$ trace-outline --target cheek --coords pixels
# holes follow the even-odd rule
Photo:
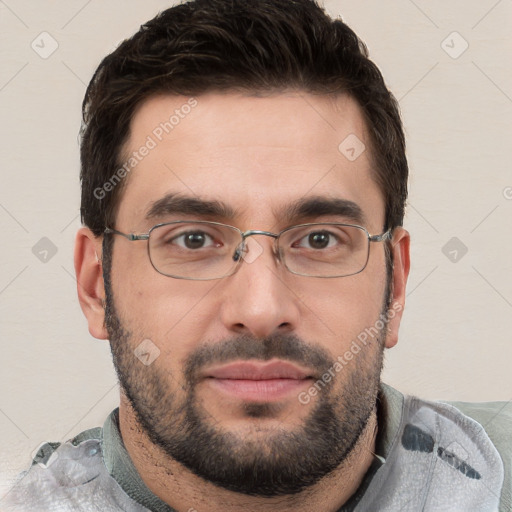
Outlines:
[[[146,265],[147,254],[142,254],[143,257],[125,257],[114,260],[112,280],[115,307],[124,327],[133,334],[133,338],[150,339],[162,350],[171,351],[178,357],[180,353],[184,353],[203,339],[208,325],[212,321],[209,297],[216,282],[195,282],[170,278],[157,273],[148,261]]]
[[[302,335],[306,338],[321,344],[323,339],[329,344],[328,348],[335,357],[348,346],[364,330],[373,326],[379,318],[384,302],[386,287],[385,271],[380,274],[369,273],[365,276],[364,272],[356,275],[338,279],[326,280],[316,284],[314,290],[301,289],[300,297],[305,305],[302,326],[303,331]]]

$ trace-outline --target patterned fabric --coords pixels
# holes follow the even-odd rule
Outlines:
[[[358,490],[339,512],[512,512],[511,486],[512,446],[512,409],[503,403],[462,404],[451,405],[404,396],[383,383],[379,397],[379,430],[375,460]],[[30,469],[21,475],[17,483],[0,502],[1,512],[81,511],[174,512],[172,508],[149,491],[135,469],[123,444],[118,425],[118,412],[117,408],[107,419],[103,427],[86,431],[66,443],[47,443],[41,447]]]

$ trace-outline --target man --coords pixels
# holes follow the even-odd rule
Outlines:
[[[164,11],[103,60],[89,85],[84,102],[81,161],[83,227],[77,234],[75,256],[79,300],[94,338],[109,339],[121,388],[120,405],[101,427],[83,432],[67,443],[44,445],[30,469],[2,502],[2,510],[249,511],[511,511],[512,418],[500,413],[501,404],[442,404],[406,397],[380,382],[384,349],[396,345],[409,269],[409,234],[402,228],[408,176],[404,139],[397,105],[357,36],[339,20],[333,21],[311,0],[196,0]]]

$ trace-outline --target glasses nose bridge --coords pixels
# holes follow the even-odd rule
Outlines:
[[[242,240],[238,247],[241,252],[245,251],[244,250],[247,238],[256,235],[266,236],[270,237],[274,239],[274,251],[275,255],[279,258],[277,247],[277,242],[280,235],[272,232],[261,230],[249,230],[244,232],[240,232]],[[238,253],[238,249],[235,253],[236,254]]]
[[[266,231],[258,230],[249,230],[241,233],[242,238],[242,242],[245,242],[246,239],[251,236],[258,235],[268,236],[272,238],[277,239],[279,238],[279,234],[274,233]]]

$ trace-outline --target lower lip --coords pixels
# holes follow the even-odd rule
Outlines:
[[[297,393],[312,379],[277,379],[257,380],[235,379],[227,379],[209,378],[211,384],[215,389],[243,400],[264,402],[273,401],[283,398],[293,393]]]

